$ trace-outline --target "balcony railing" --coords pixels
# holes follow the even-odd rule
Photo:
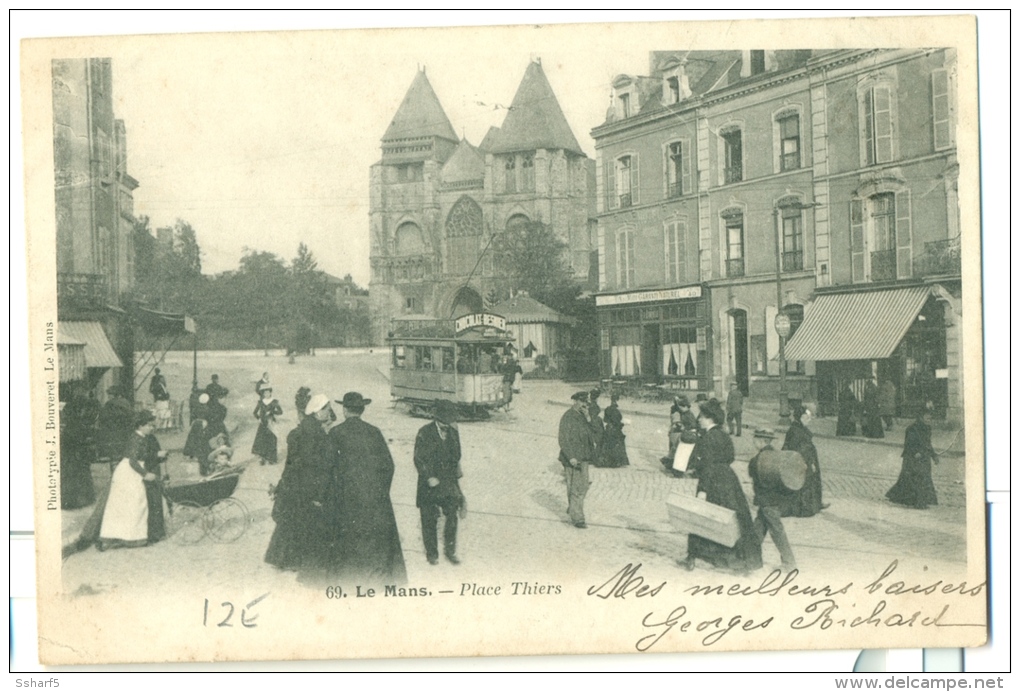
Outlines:
[[[956,238],[925,243],[924,252],[917,260],[917,274],[922,275],[959,275],[961,271],[960,238]]]
[[[626,208],[632,206],[632,197],[631,193],[619,194],[619,204],[620,208]]]
[[[726,276],[731,278],[744,276],[744,258],[738,258],[734,259],[726,259]]]
[[[677,198],[683,196],[683,191],[682,184],[678,182],[669,184],[668,194],[669,198]]]
[[[782,253],[782,268],[784,272],[803,271],[803,251],[790,251]]]
[[[728,167],[724,169],[724,180],[726,184],[736,183],[742,181],[742,166],[736,166],[732,167]]]
[[[98,274],[70,273],[58,273],[57,277],[58,301],[59,308],[76,310],[89,309],[103,309],[108,303],[108,290],[104,275]]]
[[[871,252],[871,281],[882,281],[895,280],[897,275],[896,250],[888,250],[886,251],[877,251]]]

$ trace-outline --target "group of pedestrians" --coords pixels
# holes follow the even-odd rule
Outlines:
[[[274,501],[272,513],[276,526],[264,560],[280,569],[298,572],[300,580],[315,583],[349,579],[359,584],[399,585],[407,582],[405,562],[390,493],[396,465],[381,430],[361,419],[371,400],[354,391],[333,402],[340,404],[342,419],[338,423],[329,398],[302,386],[294,400],[302,420],[288,435],[286,461],[279,483],[272,490]],[[428,563],[439,564],[439,517],[443,517],[443,553],[450,564],[460,564],[457,548],[458,521],[466,511],[466,501],[460,487],[461,450],[456,411],[451,401],[435,401],[433,420],[421,428],[415,438],[414,464],[418,474],[416,501],[420,514],[423,542]]]
[[[189,403],[190,428],[183,450],[184,456],[198,462],[199,471],[202,476],[208,476],[220,468],[224,457],[230,457],[232,453],[230,435],[226,426],[227,408],[221,401],[229,395],[229,390],[220,383],[218,374],[212,374],[209,384],[201,389],[194,383]]]
[[[880,384],[872,377],[864,386],[860,401],[849,384],[844,385],[838,395],[836,436],[853,436],[857,434],[859,423],[861,435],[873,439],[882,439],[886,432],[892,431],[897,408],[897,388],[891,380],[885,378]]]

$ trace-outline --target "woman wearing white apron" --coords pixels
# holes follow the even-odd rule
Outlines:
[[[157,481],[157,474],[145,471],[143,460],[146,449],[146,436],[153,432],[155,417],[147,410],[137,414],[135,421],[135,431],[128,443],[125,455],[114,470],[100,531],[99,550],[116,547],[137,547],[146,545],[148,541],[148,504],[145,483]]]

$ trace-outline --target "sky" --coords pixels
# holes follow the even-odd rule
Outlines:
[[[171,224],[179,217],[196,229],[205,274],[234,269],[246,248],[271,251],[289,260],[302,240],[310,247],[323,270],[339,276],[349,273],[363,286],[369,282],[368,207],[370,166],[380,159],[380,139],[419,68],[423,67],[458,135],[477,145],[491,125],[500,125],[529,62],[539,58],[578,141],[589,156],[595,156],[590,130],[604,121],[613,75],[647,71],[648,47],[582,52],[549,42],[543,30],[531,29],[514,42],[505,33],[488,39],[482,29],[466,34],[436,28],[428,33],[345,32],[235,36],[228,40],[173,39],[161,50],[113,52],[114,111],[127,124],[128,170],[140,183],[134,195],[136,214],[150,217],[153,228]]]

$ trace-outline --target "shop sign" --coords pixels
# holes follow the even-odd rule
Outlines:
[[[476,313],[463,316],[455,320],[455,332],[458,334],[468,329],[475,327],[494,327],[495,329],[505,331],[506,327],[506,319],[502,316],[489,313]]]
[[[596,296],[596,306],[601,307],[646,302],[679,300],[695,298],[700,298],[702,294],[701,285],[678,288],[643,291],[623,294],[603,295]]]

